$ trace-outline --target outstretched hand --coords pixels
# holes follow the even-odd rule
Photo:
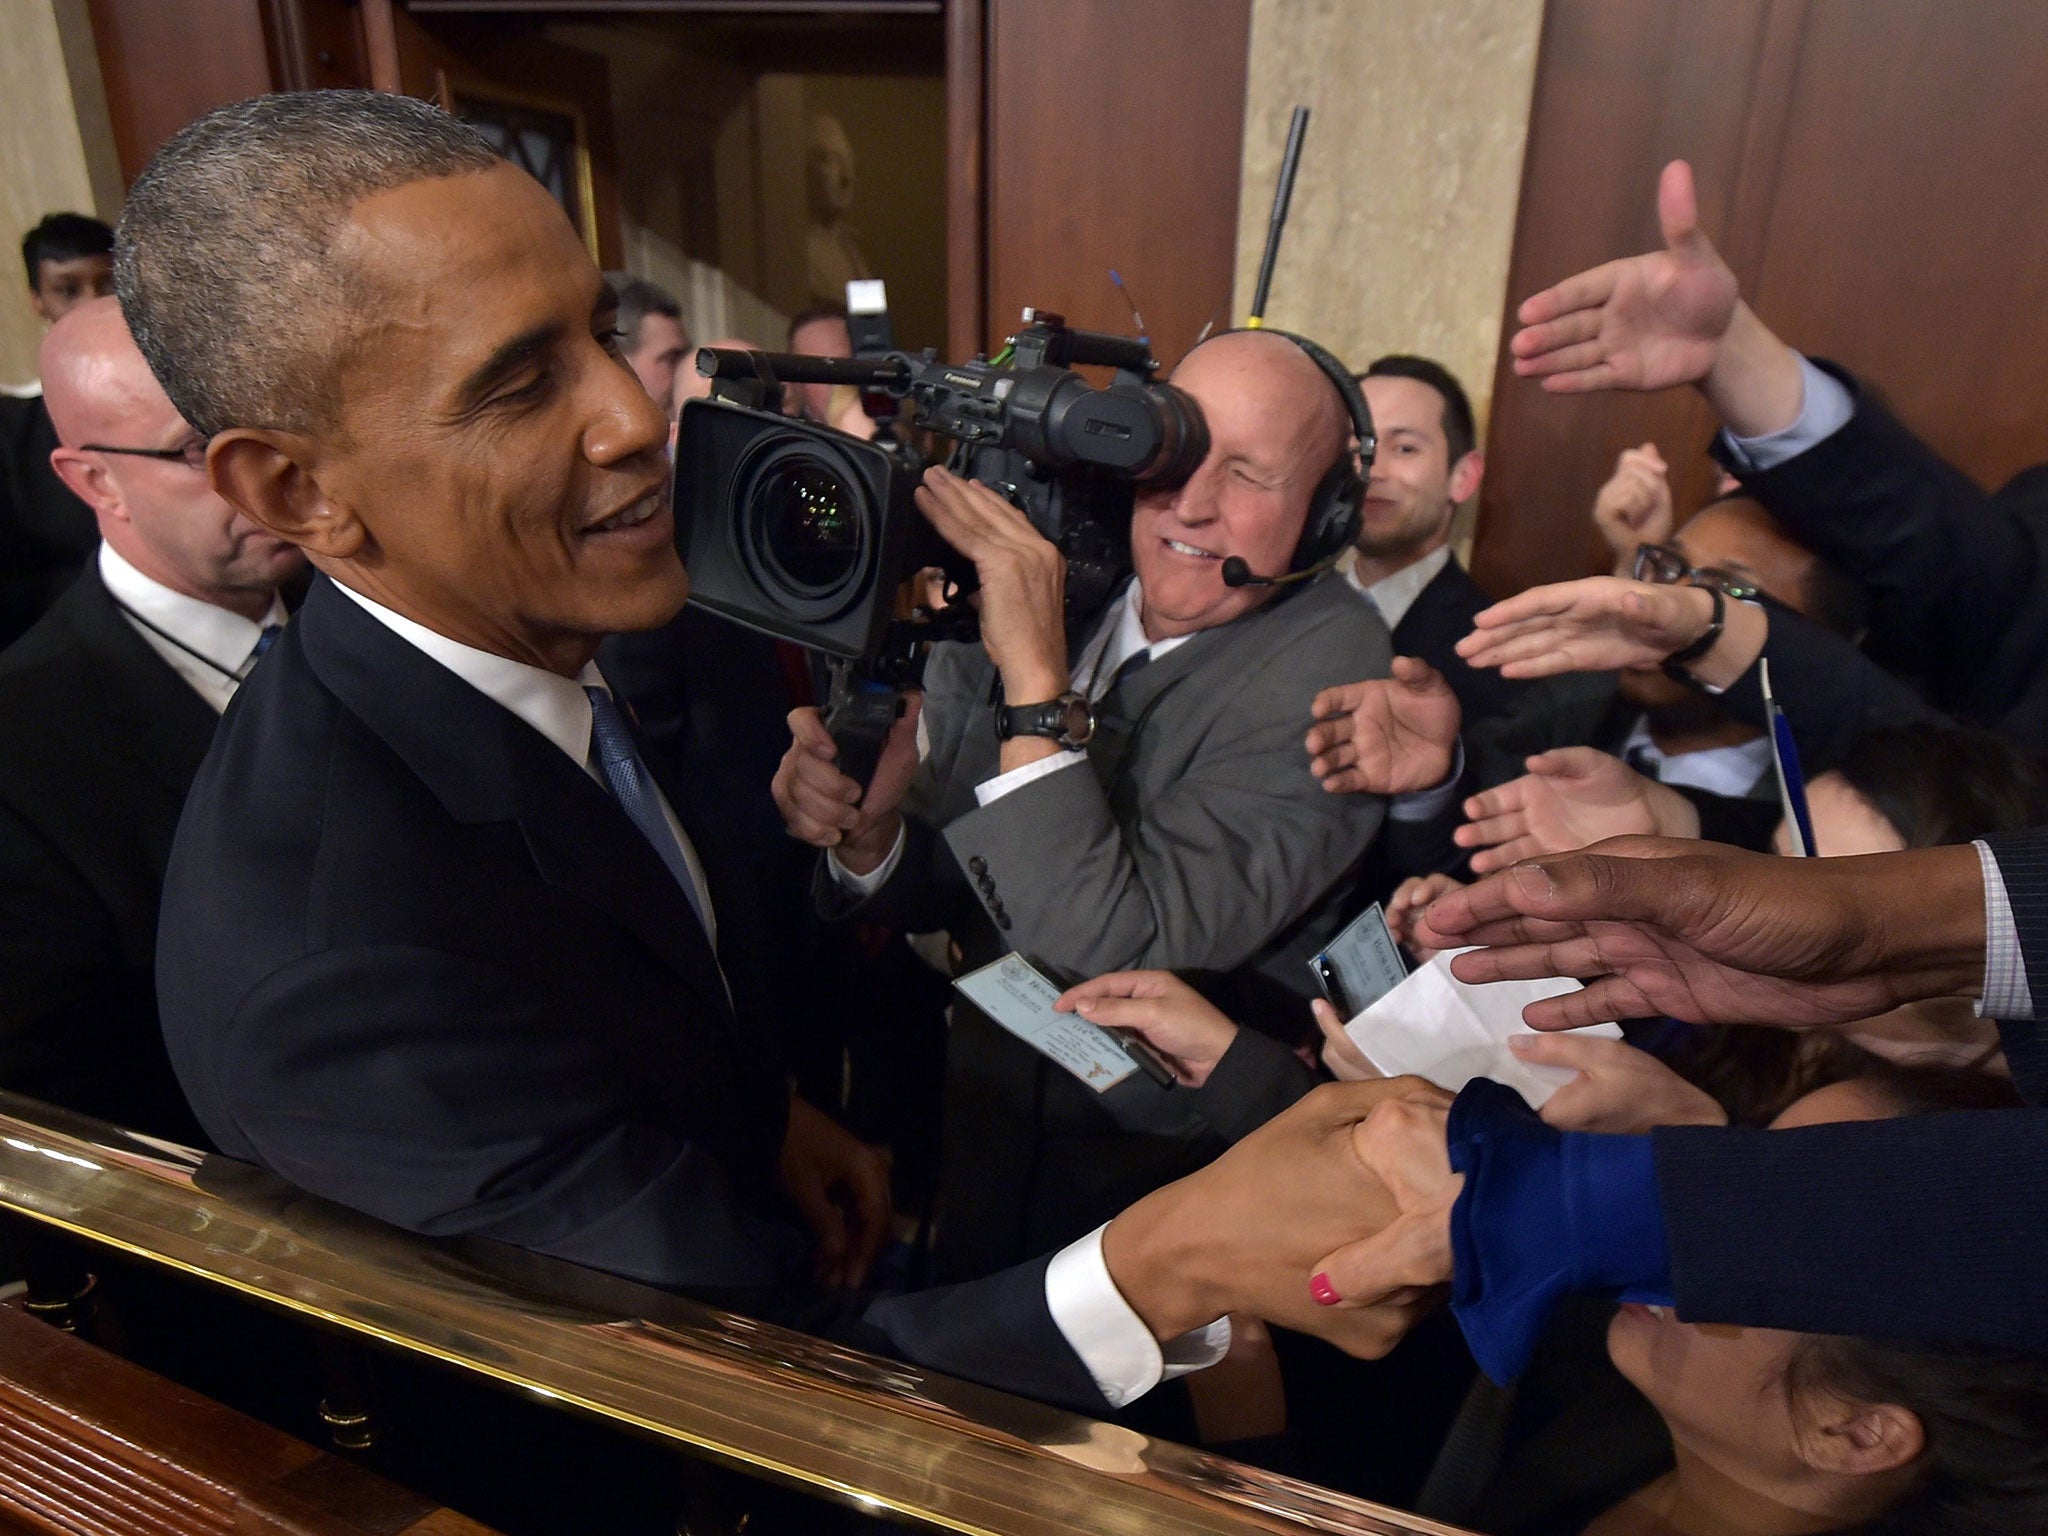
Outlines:
[[[1689,1082],[1654,1055],[1623,1040],[1567,1033],[1550,1035],[1513,1035],[1507,1040],[1513,1055],[1527,1062],[1572,1070],[1576,1075],[1551,1095],[1539,1112],[1543,1121],[1560,1131],[1639,1135],[1665,1125],[1727,1125],[1728,1113],[1712,1096]]]
[[[1442,947],[1485,946],[1452,960],[1453,973],[1467,983],[1551,977],[1580,978],[1585,989],[1529,1004],[1523,1019],[1537,1029],[1563,1029],[1626,1018],[1665,1015],[1696,1023],[1757,1023],[1796,1028],[1852,1023],[1920,998],[1975,995],[1983,983],[1985,922],[1982,870],[1974,847],[1964,846],[1834,859],[1786,859],[1690,841],[1622,837],[1574,854],[1522,863],[1439,898],[1417,925],[1423,941]]]
[[[1440,786],[1451,774],[1461,717],[1458,699],[1441,675],[1419,658],[1395,657],[1389,677],[1324,689],[1311,706],[1316,721],[1305,737],[1311,769],[1327,792],[1393,795]]]
[[[1457,642],[1456,649],[1471,666],[1498,668],[1505,678],[1530,679],[1570,673],[1654,668],[1704,635],[1713,619],[1713,600],[1705,590],[1687,585],[1661,585],[1607,575],[1531,588],[1478,613],[1473,631]]]
[[[1696,192],[1690,165],[1676,160],[1664,168],[1658,186],[1658,210],[1664,250],[1613,261],[1574,276],[1525,300],[1517,312],[1523,327],[1509,342],[1517,375],[1541,378],[1548,392],[1571,393],[1610,389],[1653,390],[1705,380],[1736,315],[1740,292],[1734,274],[1699,227]]]
[[[1534,856],[1571,852],[1611,837],[1638,835],[1697,838],[1700,829],[1697,809],[1679,793],[1638,773],[1613,756],[1589,747],[1570,747],[1528,757],[1528,774],[1468,799],[1464,808],[1468,821],[1452,834],[1458,846],[1475,850],[1470,863],[1476,873],[1487,874]]]

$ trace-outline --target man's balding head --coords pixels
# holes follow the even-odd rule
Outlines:
[[[212,488],[200,463],[160,455],[183,450],[196,460],[204,442],[174,407],[135,343],[114,297],[77,304],[57,320],[43,341],[39,361],[45,401],[62,446],[52,454],[53,468],[94,511],[103,540],[146,576],[178,592],[257,619],[269,610],[277,584],[302,567],[298,551],[241,517]]]
[[[179,131],[157,152],[129,195],[116,232],[115,273],[118,294],[141,349],[184,417],[209,437],[234,425],[310,430],[333,417],[336,364],[352,349],[355,316],[378,307],[382,296],[339,246],[351,208],[370,194],[426,179],[487,170],[502,162],[482,135],[423,101],[383,92],[323,91],[267,95],[217,109]]]
[[[1223,561],[1235,555],[1257,574],[1286,572],[1302,536],[1311,500],[1326,475],[1351,451],[1352,423],[1337,387],[1299,345],[1277,333],[1227,332],[1190,351],[1171,379],[1197,401],[1209,428],[1210,451],[1187,483],[1173,491],[1146,491],[1136,499],[1131,554],[1142,590],[1146,631],[1154,640],[1216,626],[1247,612],[1272,595],[1271,587],[1228,588],[1220,578]]]

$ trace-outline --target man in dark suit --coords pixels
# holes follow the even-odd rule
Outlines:
[[[1449,545],[1456,510],[1477,495],[1485,469],[1469,398],[1453,374],[1432,359],[1396,354],[1377,359],[1357,379],[1372,411],[1378,445],[1347,576],[1390,626],[1396,654],[1420,657],[1445,678],[1458,698],[1468,730],[1510,710],[1524,688],[1493,671],[1471,668],[1453,647],[1471,630],[1473,617],[1493,602],[1457,561]]]
[[[298,551],[240,519],[206,483],[202,442],[162,393],[110,297],[87,301],[58,320],[43,344],[40,363],[51,414],[63,439],[53,469],[93,511],[104,539],[97,556],[31,632],[0,655],[0,1085],[159,1135],[193,1141],[199,1132],[169,1067],[157,1021],[154,966],[159,894],[181,805],[223,711],[263,643],[264,624],[284,621],[276,584],[304,565]]]
[[[2048,748],[2048,475],[2036,465],[1990,496],[1918,441],[1839,369],[1814,364],[1777,337],[1740,298],[1736,279],[1699,226],[1690,167],[1676,161],[1665,169],[1658,197],[1666,249],[1605,264],[1531,298],[1521,312],[1529,327],[1515,338],[1516,369],[1562,391],[1696,386],[1724,423],[1715,454],[1795,536],[1865,587],[1870,607],[1866,647],[1875,660],[1913,676],[1937,707],[1993,727],[2032,749]]]
[[[666,623],[688,593],[666,497],[666,419],[618,357],[612,298],[558,203],[461,123],[403,96],[330,91],[267,96],[217,110],[173,136],[135,185],[124,213],[116,272],[124,308],[165,389],[210,441],[209,476],[233,505],[306,550],[320,574],[302,611],[226,719],[193,786],[167,878],[158,973],[167,1045],[202,1123],[223,1151],[413,1231],[487,1236],[655,1283],[764,1293],[805,1273],[804,1214],[826,1278],[857,1280],[882,1235],[887,1200],[868,1152],[787,1091],[773,1040],[718,920],[718,886],[593,659],[607,634]],[[1218,1353],[1221,1314],[1238,1308],[1313,1327],[1321,1315],[1300,1285],[1304,1228],[1369,1221],[1386,1207],[1358,1177],[1344,1129],[1371,1105],[1325,1096],[1079,1243],[967,1289],[850,1302],[833,1319],[841,1332],[989,1382],[1102,1410]],[[1335,1219],[1289,1191],[1269,1214],[1279,1158]],[[1350,1342],[1386,1348],[1385,1321]]]
[[[52,470],[50,455],[59,443],[39,385],[0,389],[0,646],[5,646],[26,631],[74,578],[98,542],[93,514]],[[112,231],[100,220],[73,213],[49,214],[24,236],[21,247],[31,308],[48,325],[79,303],[112,295],[111,259]]]

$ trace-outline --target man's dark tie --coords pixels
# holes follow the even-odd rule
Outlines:
[[[1133,653],[1121,662],[1095,702],[1107,701],[1120,688],[1151,662],[1152,656],[1148,647]]]
[[[251,654],[251,662],[260,661],[282,634],[284,626],[280,624],[266,624],[262,628]]]
[[[607,689],[584,687],[591,704],[593,715],[592,753],[611,793],[669,869],[686,896],[708,938],[710,931],[697,886],[678,840],[664,816],[655,785],[637,751],[625,715]]]
[[[1643,745],[1638,744],[1629,748],[1625,754],[1625,763],[1634,771],[1654,781],[1660,781],[1661,756]]]

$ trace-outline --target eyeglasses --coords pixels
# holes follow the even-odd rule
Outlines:
[[[186,466],[195,470],[204,470],[209,440],[195,437],[178,448],[163,449],[87,444],[81,446],[81,451],[112,453],[170,461],[182,461]]]
[[[1644,543],[1638,546],[1632,570],[1634,580],[1667,585],[1687,583],[1720,591],[1725,597],[1740,601],[1754,601],[1761,593],[1761,588],[1754,580],[1722,567],[1692,567],[1681,550],[1669,545]]]

